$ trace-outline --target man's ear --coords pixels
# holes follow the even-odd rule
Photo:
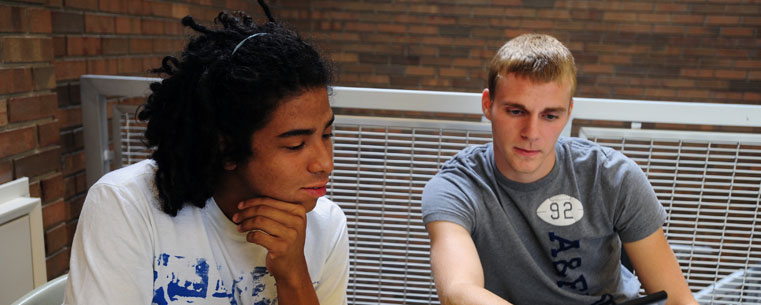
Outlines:
[[[571,97],[568,110],[567,114],[569,118],[570,117],[573,109],[574,103],[573,98]]]
[[[489,89],[485,88],[482,93],[482,111],[484,115],[487,119],[491,120],[491,110],[492,102],[490,96]]]

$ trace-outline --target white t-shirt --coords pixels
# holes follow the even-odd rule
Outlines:
[[[71,251],[70,271],[65,294],[65,304],[276,304],[277,295],[274,278],[265,267],[266,249],[245,240],[245,233],[239,233],[235,224],[224,215],[212,197],[203,208],[186,205],[174,218],[161,211],[154,185],[155,164],[151,159],[108,173],[90,188],[79,220]],[[348,281],[348,240],[345,216],[338,206],[326,198],[320,198],[315,208],[307,214],[305,253],[310,276],[321,304],[346,304],[346,289]]]

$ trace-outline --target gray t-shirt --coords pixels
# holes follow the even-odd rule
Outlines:
[[[621,242],[632,242],[645,238],[657,230],[665,222],[665,213],[646,177],[636,163],[619,152],[579,138],[560,138],[556,146],[556,163],[548,175],[533,183],[520,183],[508,180],[496,169],[492,144],[468,147],[444,164],[441,171],[426,185],[422,198],[423,218],[426,224],[435,221],[449,221],[460,225],[470,232],[482,264],[486,289],[514,304],[610,304],[637,297],[640,286],[639,282],[620,262]]]

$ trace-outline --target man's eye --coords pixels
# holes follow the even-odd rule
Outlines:
[[[298,145],[296,146],[287,146],[284,148],[291,150],[299,150],[304,147],[305,143],[303,142]]]
[[[554,120],[558,118],[558,116],[553,114],[547,114],[546,113],[545,118],[549,120]]]
[[[512,110],[508,110],[508,113],[512,115],[520,115],[524,112],[522,110],[514,109],[510,109]]]
[[[325,134],[321,135],[324,137],[322,138],[328,139],[333,137],[335,135],[332,133],[327,133],[329,134]]]

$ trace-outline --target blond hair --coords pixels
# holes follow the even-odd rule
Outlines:
[[[489,64],[489,70],[488,87],[492,101],[496,93],[496,86],[499,76],[514,73],[520,76],[527,77],[533,81],[542,83],[567,79],[570,83],[571,96],[575,95],[576,85],[576,68],[572,54],[562,43],[552,36],[541,34],[524,34],[510,40],[502,46]]]

